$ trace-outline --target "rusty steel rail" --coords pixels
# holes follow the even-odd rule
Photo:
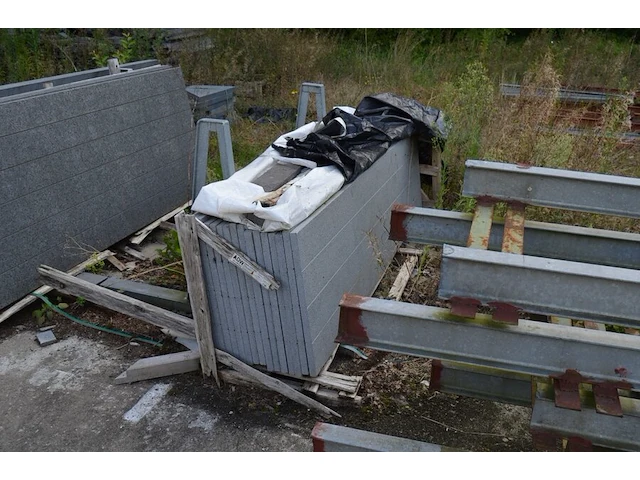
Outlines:
[[[609,448],[626,451],[640,451],[640,417],[628,415],[621,417],[599,414],[593,409],[585,409],[578,411],[557,408],[552,400],[542,399],[536,399],[532,412],[531,425],[531,430],[534,442],[538,444],[542,441],[549,440],[551,450],[556,449],[555,441],[564,438],[568,438],[570,444],[577,439],[579,448],[570,450],[591,450],[594,445]]]
[[[431,365],[430,390],[504,403],[526,406],[532,406],[535,398],[554,400],[555,396],[555,386],[551,379],[511,372],[446,361],[433,360]],[[619,398],[622,414],[640,417],[640,401],[638,392],[621,390]],[[592,385],[586,383],[580,385],[578,393],[581,406],[585,408],[596,408],[596,404],[602,401],[596,398],[598,391],[594,393]]]
[[[392,436],[340,426],[318,422],[312,431],[313,452],[437,452],[454,451],[456,450],[434,444]]]
[[[466,160],[462,195],[478,198],[489,198],[494,201],[518,202],[524,204],[629,217],[640,218],[640,179],[636,178],[527,166],[476,160]]]
[[[591,320],[599,322],[636,328],[640,327],[640,303],[634,301],[640,292],[640,271],[636,270],[544,258],[445,245],[443,251],[439,292],[439,297],[446,299],[470,299],[490,306],[494,302],[515,307],[512,311],[517,320],[517,308],[532,313],[562,316],[574,319]]]
[[[475,319],[454,316],[447,309],[345,294],[340,303],[339,331],[336,342],[403,354],[459,362],[542,377],[561,375],[572,368],[590,382],[623,382],[627,389],[640,389],[640,337],[523,320],[516,326],[492,320],[489,316],[478,314]]]
[[[619,267],[640,269],[640,234],[629,233],[531,221],[524,221],[524,254],[541,257]],[[391,214],[390,239],[394,240],[441,246],[447,244],[458,246],[466,246],[470,231],[473,215],[464,213],[402,205],[395,205]],[[494,220],[489,238],[488,249],[494,251],[500,251],[503,238],[504,224]]]

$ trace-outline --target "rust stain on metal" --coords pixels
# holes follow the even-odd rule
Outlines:
[[[369,339],[366,329],[362,323],[361,318],[361,305],[368,298],[358,295],[345,293],[340,302],[340,310],[338,334],[335,341],[339,343],[345,343],[357,346],[367,346]]]
[[[622,377],[626,377],[628,373],[627,369],[625,367],[621,366],[614,368],[614,372],[618,375]]]
[[[452,297],[450,300],[451,310],[451,314],[463,317],[474,318],[477,312],[477,309],[481,306],[481,302],[475,299],[464,297]]]
[[[490,232],[491,230],[495,201],[487,201],[481,196],[477,201],[467,243],[467,247],[487,250],[489,245]]]
[[[507,303],[501,302],[489,302],[488,306],[493,308],[492,317],[494,320],[516,325],[518,324],[519,316],[520,309],[513,305]]]
[[[406,212],[413,208],[411,205],[401,204],[394,204],[392,208],[389,237],[391,240],[402,241],[406,241],[407,237],[407,233],[405,225]]]
[[[596,411],[599,413],[615,416],[622,417],[623,413],[617,388],[614,383],[608,382],[593,384],[593,389]]]
[[[567,438],[567,452],[588,452],[593,451],[593,446],[590,440],[575,436]]]
[[[535,448],[540,451],[546,451],[555,452],[560,450],[561,444],[560,437],[556,434],[540,428],[536,428],[532,427],[530,430],[534,447]]]
[[[581,407],[579,388],[580,383],[584,381],[583,377],[578,371],[571,369],[567,369],[563,374],[550,376],[554,381],[555,403],[557,407],[580,411]]]
[[[321,439],[322,434],[325,430],[325,425],[321,422],[317,422],[314,427],[311,433],[313,449],[314,452],[325,452],[324,440]]]
[[[501,250],[504,252],[518,254],[523,254],[524,248],[524,243],[525,205],[518,202],[509,203],[506,213],[504,224],[503,237]]]
[[[444,368],[441,361],[433,358],[431,365],[431,370],[429,388],[430,391],[440,391],[441,385],[441,381],[442,373]]]

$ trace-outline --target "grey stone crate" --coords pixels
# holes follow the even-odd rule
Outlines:
[[[42,263],[65,270],[87,258],[92,250],[101,250],[119,241],[187,201],[190,195],[189,178],[193,146],[193,121],[180,68],[154,66],[130,72],[107,76],[75,75],[74,80],[62,79],[51,88],[26,91],[19,85],[5,86],[3,92],[21,92],[0,98],[0,237],[3,245],[0,254],[0,309],[39,287],[36,267]]]
[[[367,295],[372,294],[396,250],[396,244],[388,239],[391,207],[395,203],[419,204],[420,200],[420,186],[416,143],[408,139],[397,143],[356,181],[344,187],[307,219],[289,232],[262,233],[203,215],[199,217],[215,231],[271,273],[282,285],[277,291],[267,291],[234,266],[214,255],[217,261],[212,263],[210,246],[200,244],[208,252],[202,257],[209,297],[220,304],[211,307],[214,332],[220,327],[231,336],[237,335],[236,348],[225,339],[213,339],[226,343],[232,354],[266,367],[270,371],[296,375],[317,375],[333,350],[338,325],[339,301],[345,292]],[[224,302],[224,292],[232,290],[231,301]]]

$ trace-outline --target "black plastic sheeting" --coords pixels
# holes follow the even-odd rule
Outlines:
[[[388,93],[382,93],[377,95],[364,97],[357,107],[353,115],[338,108],[331,110],[324,118],[320,129],[311,133],[304,139],[287,139],[286,147],[272,145],[281,155],[291,158],[300,158],[314,161],[320,166],[335,165],[341,170],[348,183],[353,181],[387,151],[393,142],[417,135],[421,162],[428,157],[432,145],[436,144],[442,149],[448,133],[443,114],[439,109],[423,105],[415,100]]]

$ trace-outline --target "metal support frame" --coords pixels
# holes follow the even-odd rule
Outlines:
[[[640,327],[640,305],[634,301],[640,291],[640,271],[628,269],[499,252],[488,251],[445,245],[443,249],[439,297],[446,299],[464,298],[476,300],[484,304],[495,302],[505,303],[529,312],[547,315],[559,315],[574,319],[590,320],[636,328]]]
[[[524,221],[525,233],[524,254],[542,257],[626,268],[640,269],[640,234],[629,233],[531,221]],[[445,244],[460,246],[466,246],[472,222],[471,214],[401,205],[395,205],[391,214],[390,239],[394,240],[441,246]],[[494,220],[487,249],[500,252],[504,228],[503,223]]]
[[[302,127],[306,122],[306,117],[308,108],[309,96],[312,92],[315,95],[317,116],[319,122],[326,114],[325,89],[323,84],[303,82],[301,86],[299,94],[298,103],[296,123],[296,128]]]
[[[311,434],[314,452],[432,452],[455,451],[451,449],[434,444],[392,436],[335,425],[317,422]]]
[[[640,389],[640,370],[637,366],[640,355],[640,337],[523,320],[517,326],[491,320],[489,316],[480,314],[474,319],[453,316],[447,309],[345,294],[340,304],[339,332],[336,341],[390,352],[459,362],[542,377],[564,374],[567,368],[574,369],[591,382],[619,382],[623,380],[629,389]]]
[[[235,172],[235,168],[229,121],[220,119],[203,118],[198,121],[196,125],[196,144],[195,148],[192,190],[192,200],[196,198],[201,188],[206,185],[207,168],[209,148],[210,133],[215,132],[217,136],[223,179],[227,179]]]
[[[582,444],[588,449],[592,445],[628,451],[640,451],[640,417],[632,416],[619,417],[599,414],[593,409],[585,409],[577,411],[556,408],[552,400],[542,399],[536,399],[532,413],[531,428],[534,439],[542,437],[552,438],[569,438],[569,449],[576,450],[576,448],[571,448],[572,441],[580,440],[577,444]]]
[[[467,160],[462,195],[480,198],[490,198],[497,201],[516,202],[538,206],[640,218],[640,179],[636,178],[518,165],[475,160]]]

